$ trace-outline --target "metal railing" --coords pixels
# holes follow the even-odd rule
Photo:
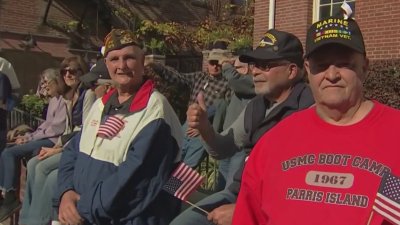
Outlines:
[[[24,111],[17,108],[14,108],[9,114],[7,118],[7,129],[9,130],[17,126],[22,124],[26,124],[27,125],[33,129],[36,129],[44,120],[41,118],[34,116],[29,113]]]

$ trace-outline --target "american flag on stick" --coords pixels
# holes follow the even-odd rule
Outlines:
[[[388,173],[383,176],[376,198],[373,206],[373,210],[377,213],[381,215],[394,224],[400,225],[400,178],[390,173]]]
[[[200,174],[184,163],[180,163],[164,186],[163,189],[169,193],[182,200],[185,201],[190,194],[203,182],[204,177],[200,176]]]

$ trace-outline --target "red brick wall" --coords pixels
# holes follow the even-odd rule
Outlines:
[[[29,33],[36,39],[38,47],[32,49],[29,51],[35,51],[46,52],[58,58],[72,55],[70,54],[67,44],[68,37],[64,34],[55,30],[48,26],[41,23],[43,19],[48,1],[38,0],[19,0],[18,3],[13,0],[2,0],[0,7],[0,48],[7,49],[25,50],[20,45]],[[47,21],[52,22],[56,22],[59,24],[64,24],[70,21],[78,18],[78,15],[74,15],[62,5],[56,1],[53,1],[48,14]]]
[[[306,35],[306,31],[308,27],[311,23],[312,17],[312,0],[276,0],[275,7],[276,7],[275,14],[275,28],[281,30],[287,31],[292,33],[298,36],[303,43],[304,43]],[[255,5],[254,35],[255,44],[257,44],[260,39],[264,33],[268,30],[269,18],[269,0],[256,0]]]
[[[295,34],[302,41],[303,45],[305,44],[306,32],[308,28],[312,21],[312,6],[313,0],[302,0],[304,1],[296,0],[276,0],[275,28],[281,30],[289,32]]]
[[[37,35],[53,36],[58,37],[65,37],[65,35],[50,28],[42,25],[43,18],[48,1],[38,0],[20,0],[17,2],[13,0],[2,0],[0,8],[0,30],[4,32],[23,33],[23,34],[30,33]],[[63,6],[59,4],[55,1],[53,1],[48,16],[47,21],[56,21],[60,23],[66,23],[74,18],[78,18],[77,15],[71,15]]]
[[[254,41],[254,46],[256,46],[263,35],[268,29],[269,9],[269,0],[256,0],[255,2],[254,9],[255,13],[254,18],[254,35],[253,33]]]
[[[384,59],[400,59],[400,7],[399,0],[356,0],[356,18],[364,35],[365,42],[369,58],[373,60]],[[312,22],[313,4],[313,0],[276,0],[276,7],[275,28],[287,31],[293,33],[298,36],[303,43],[305,43],[306,31],[308,27]],[[269,0],[256,0],[255,6],[254,43],[256,44],[265,31],[268,29]]]
[[[49,26],[41,24],[43,19],[48,1],[38,0],[0,0],[0,56],[10,61],[13,65],[21,84],[20,94],[25,94],[36,87],[39,75],[41,71],[49,67],[58,67],[60,59],[72,55],[68,46],[68,37],[64,34],[53,29]],[[50,8],[47,19],[48,23],[65,24],[72,20],[78,20],[79,15],[73,14],[69,8],[71,5],[76,7],[80,6],[83,10],[84,1],[67,2],[69,7],[65,6],[67,0],[53,1]],[[37,46],[27,50],[22,46],[22,41],[29,36],[30,33],[36,40]]]
[[[399,0],[360,0],[356,2],[356,19],[360,26],[363,33],[367,50],[367,54],[370,59],[400,59],[400,4]]]

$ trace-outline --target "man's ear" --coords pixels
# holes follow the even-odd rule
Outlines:
[[[298,74],[299,69],[300,69],[296,64],[292,63],[291,63],[288,68],[289,72],[289,77],[287,77],[291,80],[295,79]]]
[[[308,60],[305,60],[303,65],[305,70],[306,73],[307,71],[307,74],[310,74],[310,65]]]
[[[366,79],[369,68],[369,58],[366,57],[365,56],[363,65],[362,69],[363,71],[362,70],[363,74],[363,81]]]

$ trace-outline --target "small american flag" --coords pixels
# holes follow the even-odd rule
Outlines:
[[[373,210],[384,217],[388,220],[395,224],[400,225],[400,178],[389,173],[388,173],[383,176],[376,198],[373,206]]]
[[[169,193],[182,200],[185,201],[190,194],[203,182],[203,178],[200,174],[184,163],[180,163],[178,167],[174,171],[169,179],[164,186],[163,189]]]
[[[116,116],[108,116],[103,124],[101,124],[97,133],[98,138],[99,137],[106,138],[110,139],[117,135],[123,127],[124,123],[124,121]]]

